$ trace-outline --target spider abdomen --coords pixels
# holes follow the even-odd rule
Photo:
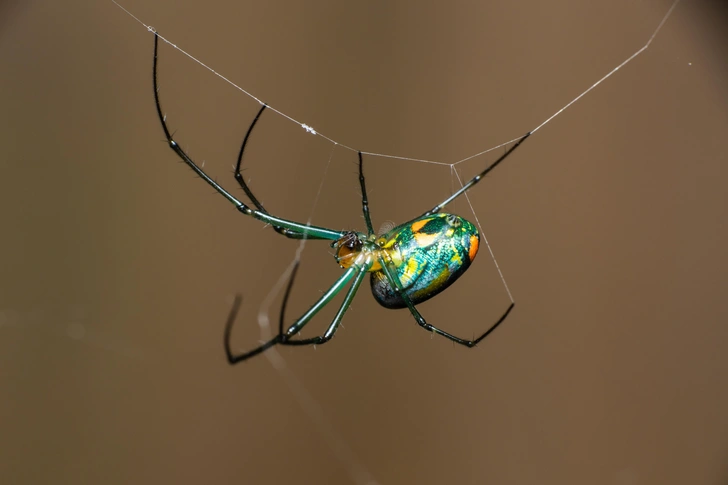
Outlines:
[[[413,220],[396,227],[376,240],[382,250],[386,252],[394,267],[394,273],[401,283],[404,292],[415,305],[433,297],[451,285],[467,270],[477,253],[479,245],[479,234],[477,228],[470,222],[456,215],[443,213],[438,213]],[[371,290],[378,303],[387,308],[394,309],[407,307],[404,301],[395,290],[383,271],[379,270],[371,273]]]

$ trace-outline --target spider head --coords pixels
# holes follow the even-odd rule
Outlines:
[[[353,264],[356,258],[362,250],[366,236],[353,231],[347,231],[342,237],[332,243],[332,248],[336,250],[335,257],[338,264],[343,268],[348,268]]]

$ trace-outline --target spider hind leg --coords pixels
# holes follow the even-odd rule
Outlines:
[[[513,301],[506,310],[496,322],[487,330],[477,338],[471,340],[463,339],[442,330],[427,322],[417,309],[405,291],[399,279],[393,271],[388,262],[382,257],[380,260],[380,264],[384,272],[388,279],[392,284],[393,289],[398,293],[400,298],[402,299],[419,326],[430,332],[440,335],[456,343],[470,348],[474,347],[494,331],[507,317],[516,304]]]

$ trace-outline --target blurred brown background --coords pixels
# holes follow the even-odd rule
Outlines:
[[[0,9],[0,194],[0,283],[0,483],[24,483],[477,484],[723,484],[728,482],[728,356],[726,142],[728,115],[725,13],[706,3],[683,2],[646,52],[533,136],[469,195],[518,305],[507,322],[475,350],[463,349],[419,329],[407,312],[378,307],[365,283],[334,341],[318,348],[280,348],[292,377],[261,356],[231,368],[222,353],[222,328],[235,292],[246,298],[234,335],[235,348],[250,349],[261,338],[256,318],[263,300],[294,256],[297,245],[237,212],[176,160],[164,142],[152,99],[152,35],[110,2],[6,2]],[[193,55],[272,105],[343,144],[369,151],[452,163],[532,129],[644,44],[670,6],[665,1],[553,2],[278,2],[125,0],[123,5]],[[269,111],[257,127],[245,161],[245,175],[273,214],[305,221],[324,178],[312,222],[334,228],[363,228],[354,154],[331,145]],[[165,44],[159,62],[163,106],[177,138],[208,171],[237,194],[230,168],[258,104]],[[445,198],[455,186],[448,167],[367,156],[366,172],[375,227],[387,220],[403,223]],[[420,307],[429,321],[465,338],[484,331],[509,303],[486,249],[455,287]],[[325,242],[307,244],[288,317],[299,315],[340,273]],[[465,179],[499,154],[500,150],[458,166]],[[322,332],[335,310],[333,305],[304,331],[304,337]],[[467,202],[460,201],[452,210],[472,218]],[[279,299],[269,315],[276,322]]]

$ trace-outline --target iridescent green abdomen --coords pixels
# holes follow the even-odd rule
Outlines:
[[[377,243],[389,255],[395,268],[395,274],[399,279],[405,292],[414,304],[425,301],[447,288],[467,270],[478,251],[479,235],[477,228],[470,222],[456,215],[441,213],[419,218],[396,227],[378,239]],[[384,307],[393,309],[406,307],[404,300],[396,293],[383,271],[379,270],[371,273],[371,286],[374,297]]]

